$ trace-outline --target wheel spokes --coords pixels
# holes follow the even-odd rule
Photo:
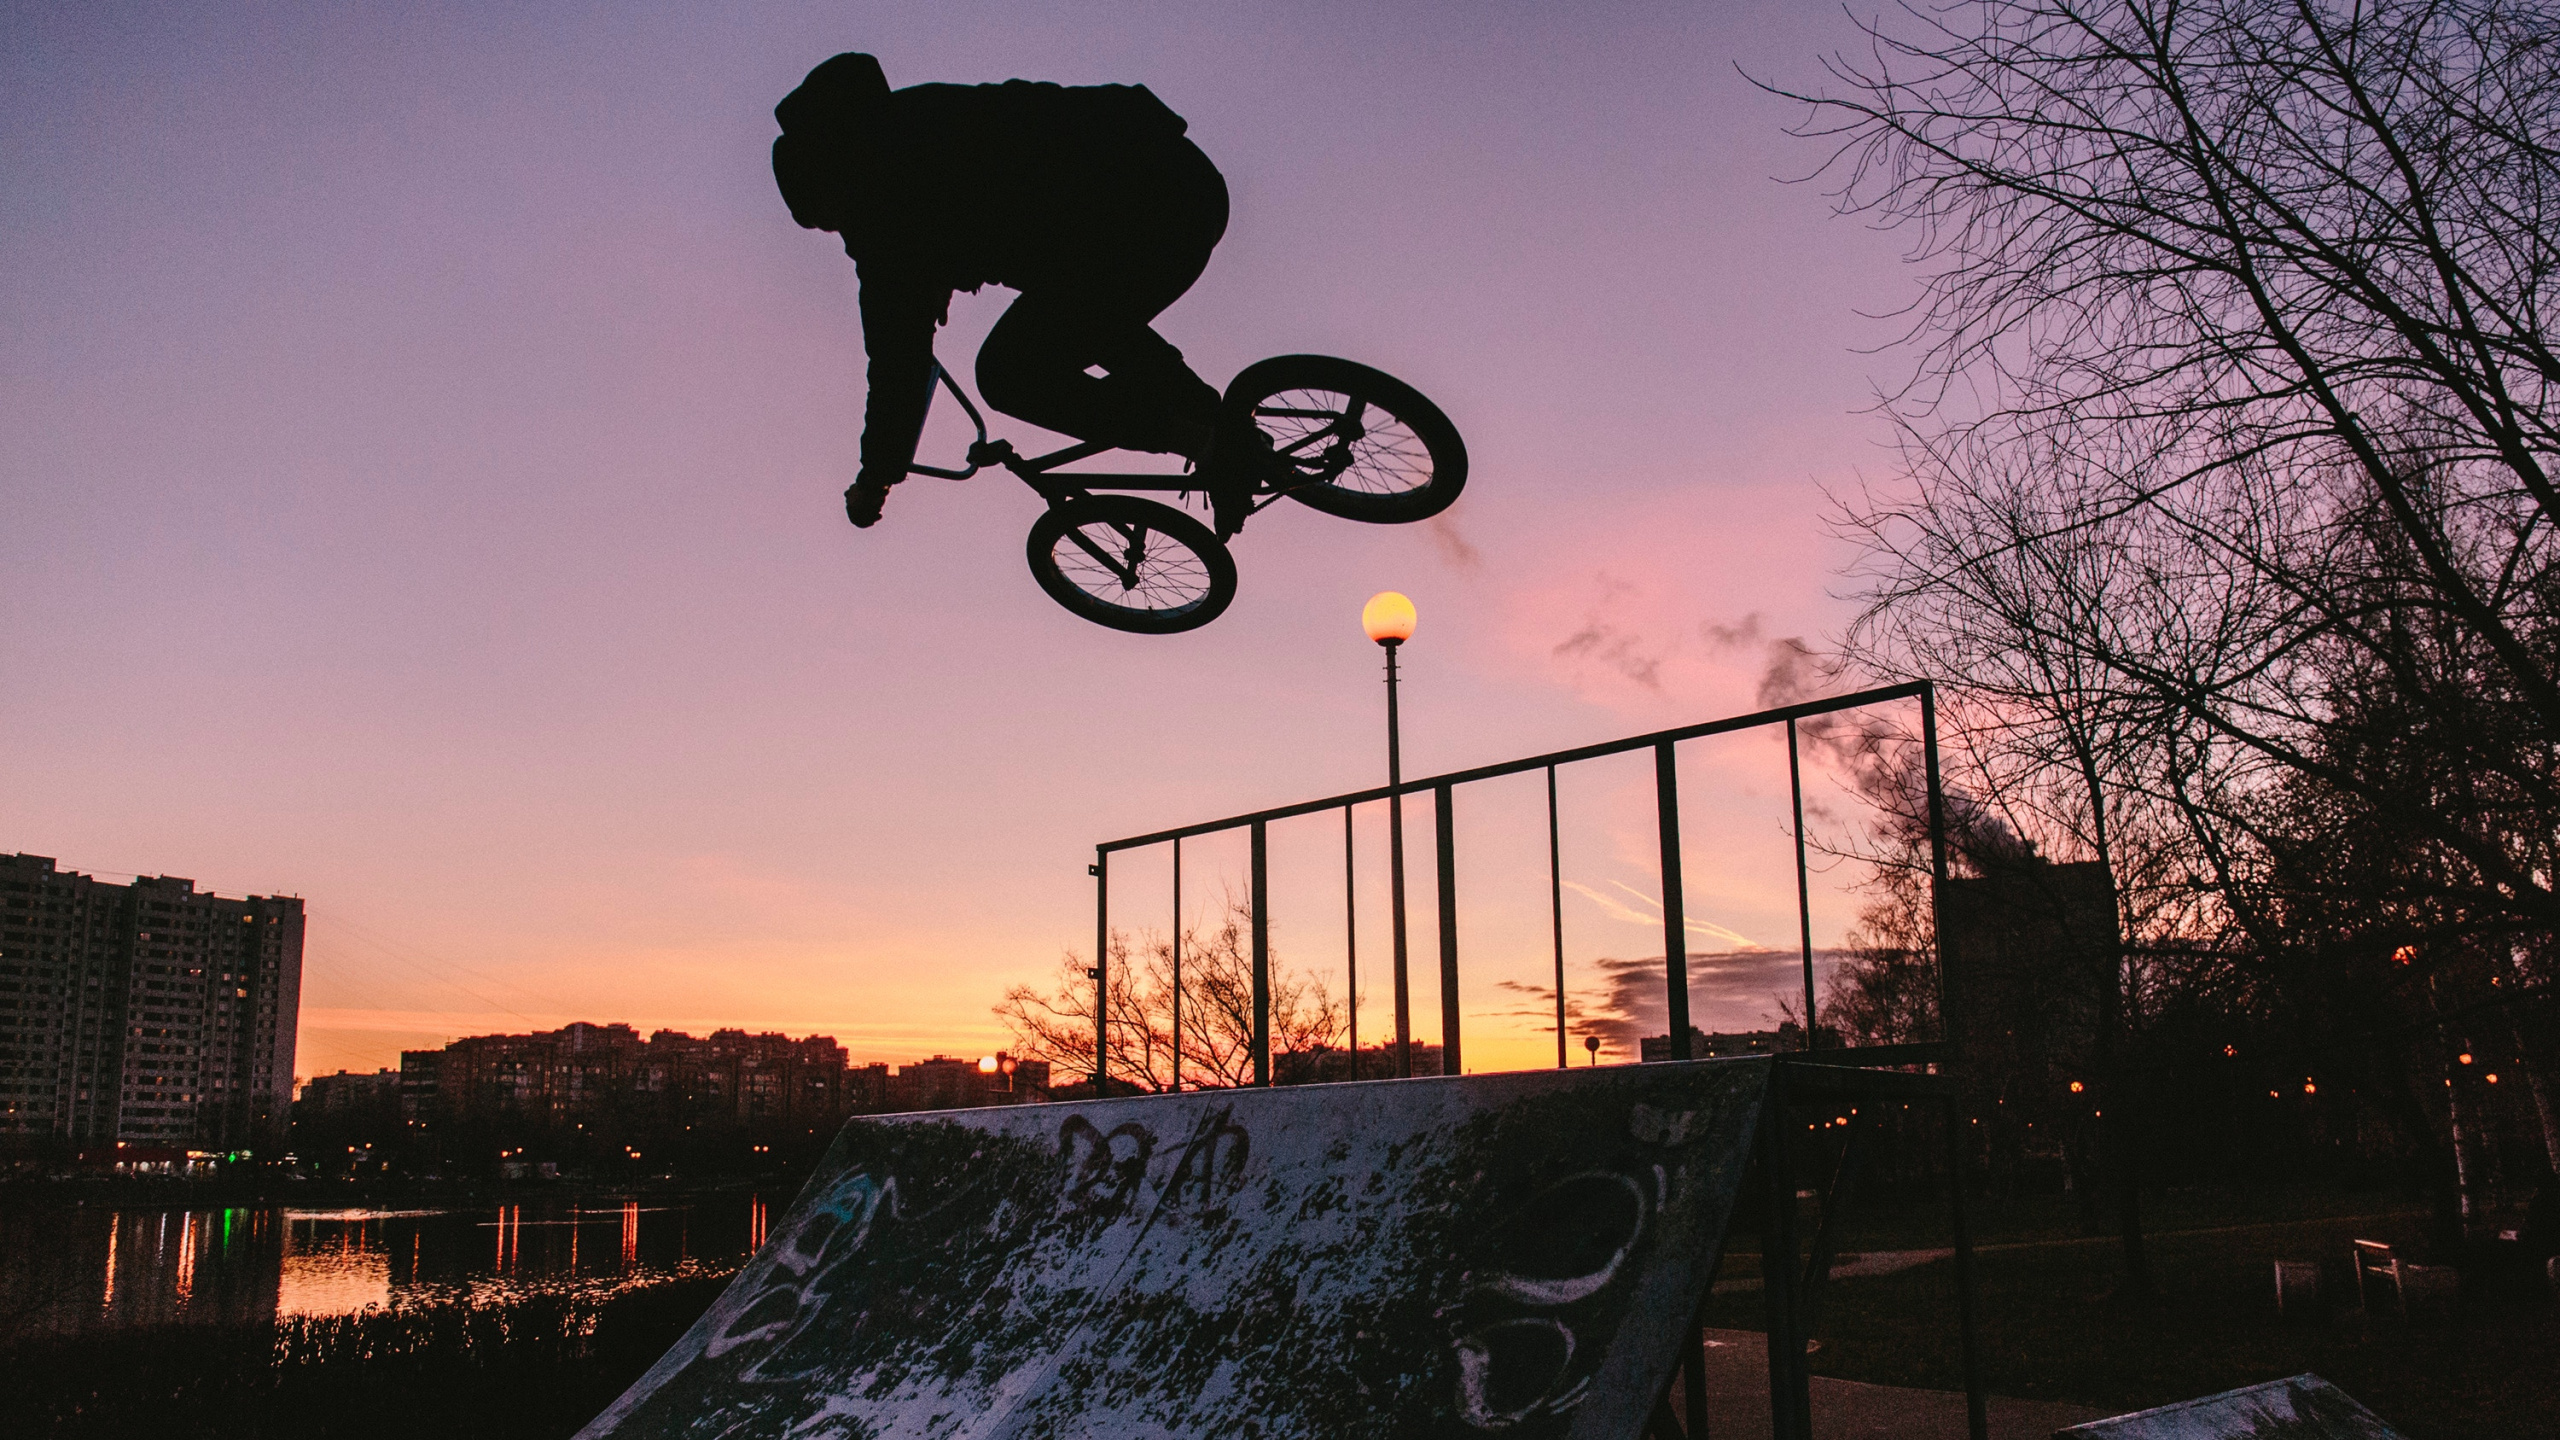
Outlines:
[[[1127,542],[1125,556],[1117,559],[1101,545],[1097,544],[1088,532],[1094,526],[1080,525],[1067,530],[1067,536],[1097,564],[1119,579],[1124,590],[1137,584],[1137,566],[1143,554],[1143,527],[1127,527],[1107,522],[1103,527],[1120,534]]]
[[[1202,558],[1176,537],[1137,522],[1095,521],[1069,527],[1051,553],[1060,573],[1081,592],[1116,609],[1161,613],[1190,609],[1204,602],[1213,589],[1213,576]]]
[[[1281,392],[1251,411],[1271,440],[1275,452],[1310,474],[1311,480],[1343,491],[1386,498],[1428,488],[1434,474],[1429,448],[1407,423],[1358,394],[1303,389]]]

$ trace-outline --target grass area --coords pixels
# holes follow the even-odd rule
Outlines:
[[[175,1327],[18,1342],[0,1351],[0,1435],[80,1440],[133,1436],[183,1436],[214,1440],[405,1440],[462,1436],[551,1440],[571,1435],[636,1380],[717,1296],[727,1277],[697,1277],[633,1289],[599,1302],[554,1295],[503,1305],[439,1305],[246,1327]]]
[[[2417,1210],[2417,1199],[2385,1191],[2347,1191],[2309,1188],[2239,1191],[2209,1187],[2182,1187],[2144,1196],[2142,1217],[2146,1232],[2173,1232],[2272,1222],[2405,1214]],[[2034,1194],[2007,1198],[1971,1198],[1967,1205],[1968,1224],[1977,1245],[2084,1239],[2095,1234],[2074,1197],[2057,1194]],[[1864,1201],[1842,1219],[1844,1250],[1900,1250],[1945,1247],[1948,1242],[1948,1215],[1944,1200],[1896,1198]],[[1819,1208],[1809,1200],[1802,1205],[1802,1239],[1809,1241]],[[2108,1209],[2095,1215],[2095,1228],[2112,1237],[2116,1216]]]
[[[2335,1300],[2350,1239],[2367,1238],[2414,1246],[2426,1217],[2412,1208],[2370,1219],[2388,1206],[2351,1196],[2294,1198],[2239,1214],[2228,1200],[2196,1195],[2151,1209],[2150,1257],[2159,1298],[2138,1308],[2113,1300],[2120,1256],[2112,1240],[2080,1237],[2076,1217],[2064,1228],[2043,1204],[1978,1208],[1980,1327],[1990,1386],[1999,1393],[2131,1410],[2308,1371],[2324,1375],[2417,1440],[2473,1435],[2560,1436],[2560,1308],[2535,1299],[2470,1298],[2451,1320],[2429,1324],[2365,1318]],[[1961,1387],[1952,1264],[1941,1260],[1904,1272],[1836,1282],[1815,1325],[1815,1373],[1877,1383],[1949,1389]],[[2275,1311],[2271,1263],[2278,1258],[2329,1261],[2333,1319],[2318,1323],[2281,1320]],[[1927,1249],[1946,1244],[1942,1220],[1929,1231],[1891,1214],[1854,1230],[1844,1249]],[[1744,1290],[1713,1297],[1707,1323],[1739,1329],[1762,1329],[1762,1295]],[[1738,1235],[1724,1275],[1759,1274],[1754,1238]]]

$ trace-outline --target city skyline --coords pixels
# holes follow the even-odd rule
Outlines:
[[[1819,191],[1775,182],[1815,160],[1739,68],[1795,75],[1855,33],[1843,17],[1767,5],[1702,11],[1341,12],[1322,23],[1210,10],[1115,34],[1035,10],[661,13],[626,27],[548,13],[313,11],[298,19],[170,10],[148,25],[23,11],[0,105],[22,203],[0,232],[11,331],[27,339],[3,399],[1,708],[0,831],[90,873],[180,872],[224,892],[313,896],[303,1069],[367,1068],[441,1037],[562,1025],[617,995],[636,1024],[832,1032],[858,1057],[998,1049],[994,1002],[1091,944],[1085,862],[1096,839],[1377,783],[1383,767],[1377,660],[1355,617],[1376,589],[1413,595],[1421,627],[1404,655],[1408,775],[1752,709],[1770,672],[1846,618],[1822,498],[1883,459],[1884,422],[1859,415],[1892,365],[1866,356],[1911,285],[1892,240],[1836,220]],[[892,80],[1144,82],[1186,118],[1236,196],[1229,237],[1163,328],[1215,380],[1271,352],[1338,352],[1408,377],[1450,410],[1477,459],[1467,496],[1438,523],[1374,528],[1279,512],[1239,543],[1244,590],[1215,627],[1168,639],[1108,635],[1053,611],[1022,571],[1023,493],[912,481],[881,528],[855,534],[838,513],[863,394],[849,265],[785,214],[765,167],[773,104],[818,57],[856,45],[881,55]],[[1685,750],[1693,859],[1685,897],[1702,945],[1794,947],[1783,753],[1759,740]],[[1660,955],[1643,776],[1607,773],[1565,795],[1569,989],[1604,996],[1603,960]],[[1470,962],[1470,1065],[1551,1063],[1551,1039],[1502,997],[1540,972],[1544,892],[1485,870]],[[1339,888],[1321,836],[1276,835],[1277,937],[1286,961],[1338,975]],[[1509,856],[1527,832],[1496,799],[1459,821],[1470,855]],[[1833,946],[1858,902],[1842,869],[1816,873],[1817,945]],[[955,303],[944,351],[965,355],[1005,302],[993,291]],[[1241,858],[1200,849],[1195,894],[1241,881]],[[1384,955],[1383,900],[1362,891],[1362,954]],[[1437,991],[1417,965],[1417,1035],[1436,1032]],[[1847,803],[1825,771],[1808,792],[1836,818]],[[1133,861],[1133,895],[1165,883]]]

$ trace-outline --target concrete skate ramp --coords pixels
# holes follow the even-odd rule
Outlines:
[[[788,1217],[707,1314],[582,1437],[860,1437],[1060,1437],[1579,1436],[1633,1440],[1667,1379],[1731,1212],[1770,1070],[1766,1058],[1253,1090],[856,1119],[846,1125]]]
[[[2400,1433],[2321,1377],[2309,1373],[2211,1396],[2057,1430],[2055,1440],[2404,1440]]]

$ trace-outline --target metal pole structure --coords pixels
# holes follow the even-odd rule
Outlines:
[[[1444,784],[1434,789],[1437,862],[1438,929],[1443,1046],[1442,1075],[1463,1075],[1460,1048],[1460,1006],[1458,972],[1457,909],[1455,888],[1453,788]]]
[[[1683,1350],[1680,1369],[1684,1395],[1684,1409],[1687,1422],[1684,1434],[1691,1440],[1707,1440],[1709,1401],[1706,1368],[1706,1337],[1701,1315],[1693,1315],[1683,1333]],[[1703,1314],[1703,1299],[1699,1310]]]
[[[1786,726],[1793,818],[1805,1005],[1805,1050],[1815,1048],[1817,1006],[1810,923],[1809,890],[1804,830],[1797,724],[1791,717]]]
[[[1555,981],[1556,1041],[1559,1068],[1567,1068],[1567,1037],[1564,964],[1564,940],[1561,916],[1561,880],[1556,771],[1551,764],[1546,770],[1551,870],[1551,911]]]
[[[1251,827],[1251,921],[1254,1084],[1265,1087],[1272,1083],[1270,1045],[1270,998],[1267,853],[1266,822],[1256,821]]]
[[[1173,989],[1172,1003],[1172,1091],[1178,1093],[1182,1088],[1181,1064],[1183,911],[1182,906],[1182,858],[1181,837],[1177,836],[1172,843],[1173,916],[1172,961]]]
[[[1987,1435],[1987,1393],[1983,1380],[1975,1311],[1975,1269],[1964,1202],[1967,1150],[1960,1088],[1952,1088],[1944,1106],[1952,1235],[1958,1292],[1961,1352],[1967,1392],[1968,1433],[1972,1440],[1984,1440]],[[1939,955],[1940,1015],[1946,1025],[1945,951],[1943,929],[1943,896],[1948,877],[1946,826],[1933,682],[1923,681],[1920,690],[1932,870],[1931,901],[1932,937]],[[1950,1051],[1952,1060],[1961,1065],[1963,1057]]]
[[[1945,959],[1942,929],[1943,890],[1948,879],[1945,819],[1933,682],[1923,682],[1920,694],[1921,701],[1931,863],[1931,913],[1933,946],[1939,951],[1940,1016],[1946,1025]],[[1951,1033],[1940,1038],[1952,1040]]]
[[[1793,1127],[1786,1061],[1773,1060],[1763,1107],[1762,1155],[1767,1209],[1762,1229],[1762,1262],[1773,1440],[1810,1440],[1809,1387],[1797,1284],[1796,1189],[1791,1140]]]
[[[1677,793],[1676,762],[1673,743],[1666,740],[1656,745],[1657,806],[1660,831],[1660,864],[1665,935],[1665,956],[1670,1055],[1673,1060],[1692,1059],[1686,963],[1685,920]]]
[[[1390,640],[1383,643],[1386,653],[1388,737],[1391,921],[1394,1012],[1398,1076],[1408,1078],[1413,1075],[1410,1038],[1410,1003],[1403,835],[1401,805],[1401,776],[1397,654],[1400,642]]]
[[[1964,1197],[1965,1142],[1960,1092],[1950,1090],[1941,1106],[1948,1161],[1951,1235],[1958,1293],[1961,1362],[1966,1392],[1969,1440],[1987,1440],[1987,1389],[1983,1374],[1975,1310],[1976,1274]]]
[[[1343,812],[1344,825],[1348,1051],[1350,1056],[1349,1079],[1359,1079],[1358,1012],[1359,1000],[1356,951],[1356,893],[1354,853],[1354,808],[1346,805]]]
[[[1098,848],[1096,861],[1089,868],[1097,883],[1096,900],[1096,940],[1095,961],[1090,973],[1095,983],[1094,1017],[1096,1026],[1093,1082],[1097,1099],[1104,1094],[1107,1074],[1108,896],[1107,862],[1109,853]]]

